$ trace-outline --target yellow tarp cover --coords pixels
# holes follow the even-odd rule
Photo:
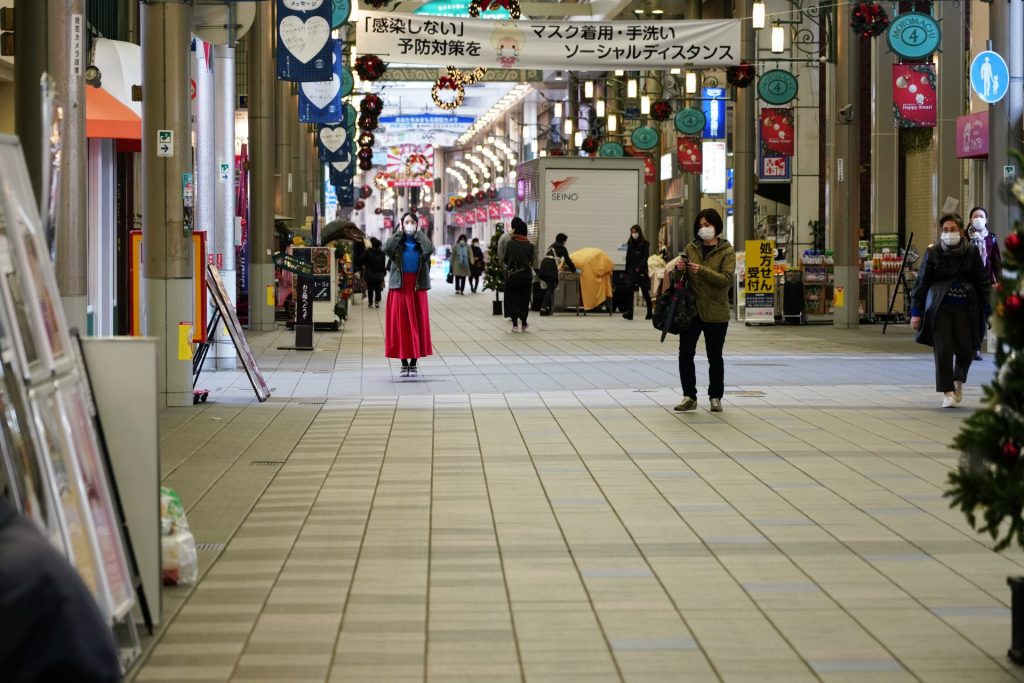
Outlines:
[[[595,308],[605,303],[612,295],[611,277],[613,269],[613,262],[605,252],[597,248],[582,248],[570,254],[571,261],[582,271],[580,278],[580,290],[584,308],[588,310]]]

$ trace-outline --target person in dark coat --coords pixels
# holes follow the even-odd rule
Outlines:
[[[36,525],[18,512],[0,494],[0,673],[0,679],[10,683],[43,683],[72,680],[76,683],[115,683],[122,680],[119,658],[112,632],[101,613],[95,599],[76,571],[39,531]]]
[[[1002,274],[1001,255],[997,238],[988,228],[987,221],[987,210],[983,207],[974,207],[969,214],[971,223],[968,227],[968,234],[972,242],[978,249],[986,268],[991,284],[997,283]],[[983,318],[979,323],[981,331],[981,339],[984,340],[988,327],[987,319]],[[979,341],[979,346],[975,354],[975,360],[982,360]]]
[[[360,256],[359,263],[363,270],[363,278],[366,283],[368,306],[379,308],[383,286],[386,275],[386,257],[381,247],[381,241],[375,237],[370,237],[371,247]]]
[[[471,293],[476,293],[479,285],[480,278],[485,269],[485,259],[478,238],[474,238],[471,243],[471,259],[469,284],[470,282]]]
[[[559,233],[552,244],[547,249],[539,267],[538,276],[545,286],[543,299],[540,311],[542,315],[550,315],[552,311],[554,294],[559,284],[559,271],[574,272],[579,272],[572,260],[565,245],[568,238],[566,234]]]
[[[651,281],[649,275],[647,262],[650,255],[650,247],[639,225],[633,225],[630,229],[630,237],[627,243],[626,260],[625,258],[626,285],[630,291],[629,310],[622,316],[628,320],[633,320],[635,293],[638,287],[641,291],[647,308],[646,320],[652,319]]]
[[[912,295],[911,325],[917,332],[917,342],[934,347],[936,390],[943,394],[942,408],[955,408],[961,402],[969,368],[980,342],[981,331],[977,321],[988,316],[991,282],[979,251],[966,237],[962,219],[957,214],[945,214],[940,219],[940,243],[929,246],[924,255]]]
[[[527,236],[527,224],[521,219],[517,217],[512,220],[513,233],[504,255],[504,262],[506,269],[505,298],[505,315],[512,320],[512,333],[520,332],[519,322],[522,322],[522,331],[526,332],[528,328],[527,318],[529,311],[533,276],[534,248]]]

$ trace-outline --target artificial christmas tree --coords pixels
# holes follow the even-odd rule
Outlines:
[[[503,230],[497,230],[492,237],[488,247],[488,255],[484,273],[484,289],[491,289],[495,294],[492,310],[493,315],[502,315],[502,304],[498,294],[504,290],[504,268],[498,257],[498,242],[503,234]]]

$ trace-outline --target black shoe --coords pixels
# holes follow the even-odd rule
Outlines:
[[[633,314],[631,313],[623,313],[622,317],[627,320],[632,320],[633,318]]]
[[[980,351],[981,350],[975,352],[974,359],[975,361],[979,361],[983,360],[983,357]]]
[[[653,316],[653,315],[652,311],[648,310],[645,317],[646,320],[651,320]]]

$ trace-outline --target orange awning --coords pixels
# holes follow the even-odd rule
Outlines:
[[[141,140],[141,119],[128,107],[105,90],[87,85],[85,89],[86,97],[86,134],[88,138],[122,139]]]

